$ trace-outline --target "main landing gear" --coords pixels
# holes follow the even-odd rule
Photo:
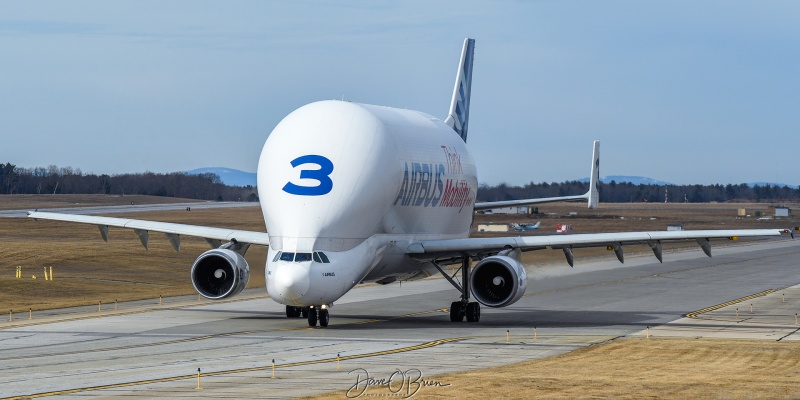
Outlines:
[[[330,319],[328,308],[323,306],[317,307],[313,306],[299,307],[287,305],[286,308],[286,316],[290,318],[307,318],[310,327],[316,327],[318,322],[320,327],[327,327]]]
[[[309,307],[299,307],[287,305],[286,308],[286,316],[289,318],[307,318],[309,311]]]
[[[456,275],[450,276],[435,262],[432,263],[439,271],[455,288],[461,292],[461,300],[452,303],[450,309],[450,320],[453,322],[459,322],[463,321],[465,317],[468,322],[479,322],[480,318],[480,303],[469,301],[470,290],[469,285],[469,274],[470,260],[468,255],[463,255],[461,261],[462,265],[459,269],[462,276],[460,285],[452,278]]]
[[[466,317],[467,322],[478,322],[480,319],[480,304],[476,302],[468,302],[464,303],[463,300],[454,302],[451,304],[450,313],[450,320],[453,322],[461,322]]]

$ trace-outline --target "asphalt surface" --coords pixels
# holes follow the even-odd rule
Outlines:
[[[164,211],[185,210],[188,208],[197,210],[204,209],[246,207],[255,207],[261,205],[256,202],[188,202],[186,203],[128,205],[116,206],[99,206],[77,207],[55,208],[44,208],[36,209],[36,211],[70,214],[84,214],[88,215],[97,214],[113,214],[124,213],[145,212]],[[25,209],[23,210],[0,210],[0,218],[23,218],[27,217],[27,212],[34,210]]]
[[[714,258],[706,258],[700,250],[665,254],[661,265],[652,257],[627,257],[624,266],[615,261],[585,262],[576,254],[576,267],[545,267],[530,271],[528,292],[517,304],[501,309],[483,308],[480,323],[451,323],[445,309],[459,295],[444,279],[356,288],[331,308],[331,325],[327,328],[308,328],[304,319],[286,319],[283,307],[266,298],[264,291],[249,291],[234,301],[213,303],[189,297],[121,304],[116,311],[109,305],[99,313],[95,306],[37,314],[16,316],[14,321],[0,322],[0,397],[40,395],[69,397],[226,398],[285,398],[353,388],[351,395],[387,395],[386,388],[356,386],[367,372],[372,379],[388,379],[395,370],[394,385],[408,391],[412,379],[400,379],[420,372],[426,379],[435,374],[492,366],[557,355],[585,346],[645,332],[667,336],[670,324],[687,337],[691,329],[707,329],[705,336],[714,337],[721,331],[710,319],[755,301],[766,301],[755,308],[760,312],[777,303],[778,293],[785,293],[775,321],[763,319],[763,335],[753,335],[761,326],[753,321],[747,325],[747,337],[768,340],[797,340],[797,330],[782,326],[781,334],[767,334],[778,324],[792,324],[783,317],[800,308],[800,290],[788,288],[800,284],[800,242],[789,239],[714,249]],[[736,337],[738,324],[727,320],[725,337]],[[740,304],[727,302],[778,289]],[[197,389],[197,368],[201,368],[201,390]],[[436,386],[419,389],[435,395]],[[690,319],[683,315],[706,310]]]

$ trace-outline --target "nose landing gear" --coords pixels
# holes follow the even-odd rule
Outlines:
[[[319,312],[319,323],[321,327],[327,327],[329,323],[329,311],[326,309],[320,309]]]
[[[320,327],[327,327],[330,321],[328,306],[294,306],[286,305],[286,316],[289,318],[306,318],[310,327],[316,327],[318,322]]]
[[[318,318],[317,309],[312,307],[309,310],[307,318],[308,322],[309,327],[315,327],[317,324]]]
[[[307,308],[307,313],[308,325],[311,327],[315,327],[319,321],[319,327],[327,327],[329,323],[329,312],[327,307],[318,307],[312,306]]]

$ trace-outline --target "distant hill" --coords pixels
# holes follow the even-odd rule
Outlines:
[[[242,187],[250,185],[255,187],[257,183],[256,173],[247,172],[230,168],[218,167],[208,167],[204,168],[199,168],[185,172],[190,175],[197,175],[207,173],[217,174],[225,185]]]
[[[611,182],[612,180],[618,183],[627,182],[636,185],[644,184],[645,185],[675,185],[675,184],[646,177],[636,176],[606,176],[600,178],[601,183],[607,184]],[[766,182],[754,182],[745,184],[751,188],[758,186],[763,187],[769,185],[773,187],[783,187],[785,186],[792,189],[797,189],[799,185],[791,185],[782,183]],[[578,180],[580,182],[588,182],[590,178],[586,177]]]
[[[607,184],[613,181],[620,183],[625,182],[630,183],[636,185],[644,184],[645,185],[671,185],[673,184],[668,182],[652,179],[652,178],[637,176],[605,176],[600,178],[601,183]],[[588,182],[590,178],[586,177],[578,180],[581,182]]]

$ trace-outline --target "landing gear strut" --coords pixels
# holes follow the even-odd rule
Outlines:
[[[453,322],[462,322],[465,316],[468,322],[479,322],[480,318],[480,303],[469,301],[470,290],[469,285],[469,277],[470,259],[468,255],[464,254],[461,258],[461,286],[453,278],[455,275],[450,276],[435,262],[432,263],[439,271],[455,288],[461,292],[461,300],[452,303],[450,309],[450,320]]]

